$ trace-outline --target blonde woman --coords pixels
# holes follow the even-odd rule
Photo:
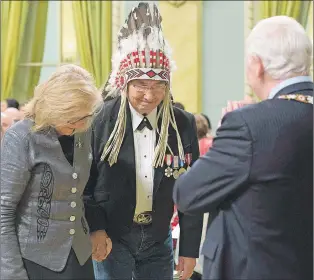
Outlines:
[[[102,102],[101,95],[98,91],[90,74],[80,67],[73,65],[61,66],[46,82],[36,87],[33,98],[25,107],[25,119],[17,123],[7,130],[2,140],[1,181],[1,279],[94,279],[91,257],[92,249],[89,236],[89,229],[84,216],[84,208],[82,200],[82,194],[88,178],[92,159],[91,153],[89,128],[93,117],[98,107]]]

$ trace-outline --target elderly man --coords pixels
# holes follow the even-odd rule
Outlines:
[[[294,279],[312,279],[313,261],[313,100],[313,83],[309,75],[312,58],[312,44],[303,27],[293,19],[285,16],[277,16],[260,21],[252,31],[247,40],[246,49],[247,77],[250,85],[262,102],[246,106],[225,115],[211,150],[194,164],[190,171],[177,180],[174,190],[174,198],[179,210],[186,214],[201,214],[209,211],[211,218],[202,252],[204,257],[203,279]]]
[[[137,7],[133,8],[119,34],[118,49],[113,58],[113,69],[106,89],[107,93],[103,109],[97,116],[94,125],[93,143],[94,163],[85,195],[90,197],[90,205],[87,198],[86,208],[87,218],[91,229],[94,248],[94,266],[96,279],[173,279],[173,255],[170,222],[173,212],[172,192],[174,183],[180,172],[184,172],[199,156],[194,116],[171,105],[170,78],[173,67],[167,42],[164,40],[161,28],[161,17],[155,4],[140,3]],[[195,261],[198,256],[202,227],[202,215],[186,216],[179,213],[181,231],[179,267],[183,279],[188,279],[193,272]],[[107,234],[112,241],[112,250],[107,259],[102,261],[106,247]],[[92,207],[93,199],[97,204]]]

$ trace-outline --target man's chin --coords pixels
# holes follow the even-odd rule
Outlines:
[[[151,113],[154,109],[154,107],[150,106],[142,106],[138,109],[140,109],[140,113],[143,114],[147,114]]]

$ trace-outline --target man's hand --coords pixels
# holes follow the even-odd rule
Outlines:
[[[221,119],[225,116],[224,115],[235,110],[247,105],[252,104],[254,103],[252,99],[251,100],[245,99],[241,101],[228,101],[226,107],[222,108],[222,114]],[[220,119],[218,126],[218,128],[219,128],[221,124],[221,120]]]
[[[97,261],[100,262],[107,258],[107,257],[111,251],[112,247],[112,243],[106,232],[103,230],[99,230],[95,232],[94,231],[91,235],[92,249],[92,259]]]
[[[177,271],[180,276],[180,279],[184,280],[188,279],[192,276],[194,269],[196,265],[196,260],[195,258],[183,257],[179,257],[178,264],[176,268]]]

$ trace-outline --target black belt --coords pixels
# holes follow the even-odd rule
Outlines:
[[[148,225],[152,223],[152,212],[150,211],[148,212],[144,212],[139,214],[135,214],[133,219],[134,223],[141,225]]]

